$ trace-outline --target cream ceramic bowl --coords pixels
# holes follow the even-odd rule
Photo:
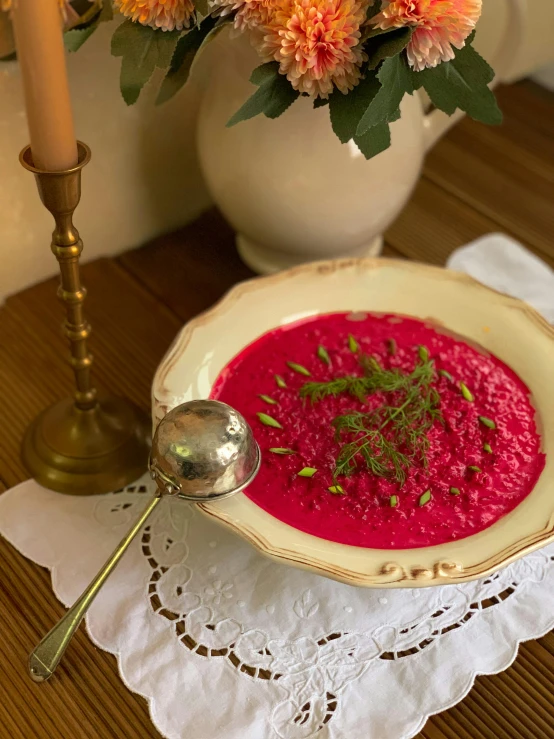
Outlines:
[[[242,494],[216,503],[200,505],[202,511],[247,539],[263,553],[280,561],[355,585],[373,587],[414,587],[464,582],[479,578],[554,540],[554,330],[530,306],[485,287],[463,274],[408,262],[379,259],[365,259],[315,263],[237,285],[215,307],[185,325],[156,372],[153,388],[153,411],[155,424],[173,406],[194,398],[207,398],[221,369],[248,344],[268,330],[302,318],[337,311],[369,311],[394,312],[437,321],[449,329],[485,347],[509,365],[530,388],[538,413],[546,460],[546,467],[531,494],[513,511],[486,530],[460,541],[416,549],[380,550],[343,545],[304,533],[274,518]]]

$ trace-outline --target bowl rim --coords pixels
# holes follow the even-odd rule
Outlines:
[[[507,545],[494,554],[469,566],[439,553],[451,543],[415,549],[370,549],[331,542],[296,529],[278,520],[242,494],[216,503],[204,503],[197,505],[203,513],[238,534],[265,555],[277,561],[312,571],[349,584],[368,587],[421,587],[461,583],[487,576],[518,559],[554,541],[554,502],[546,526]],[[302,275],[325,276],[351,269],[371,271],[390,268],[423,276],[464,284],[489,296],[500,306],[517,310],[554,345],[554,328],[529,304],[482,284],[467,274],[436,266],[388,258],[358,258],[320,261],[304,264],[276,274],[253,278],[236,284],[213,306],[186,323],[175,338],[155,373],[152,388],[152,408],[154,425],[170,408],[168,401],[175,397],[168,387],[168,375],[180,363],[196,332],[225,315],[241,298],[253,291],[270,288]],[[323,547],[332,555],[340,549],[354,552],[354,559],[363,558],[363,553],[381,553],[382,565],[369,573],[364,567],[337,565],[328,557],[305,552]],[[485,530],[455,542],[465,547],[464,542],[475,541],[514,514],[529,497],[531,493],[518,507]],[[408,566],[396,562],[398,553],[414,552],[414,561]],[[431,564],[418,565],[417,553],[435,551]],[[274,529],[281,529],[289,545],[283,545],[275,540]],[[240,343],[237,352],[246,345]]]

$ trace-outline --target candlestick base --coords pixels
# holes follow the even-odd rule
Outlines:
[[[119,489],[139,478],[146,470],[150,444],[151,426],[149,419],[133,404],[121,398],[110,397],[101,400],[91,409],[81,410],[68,398],[47,409],[36,418],[28,429],[23,442],[22,454],[25,466],[39,484],[63,493],[78,495],[104,493]]]

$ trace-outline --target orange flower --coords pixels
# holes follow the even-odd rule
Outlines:
[[[265,33],[257,45],[258,50],[266,61],[277,60],[280,65],[280,71],[285,74],[295,89],[311,96],[328,97],[335,85],[344,94],[354,87],[360,76],[360,65],[366,57],[359,43],[361,26],[365,19],[368,0],[280,0],[279,4],[271,14],[264,29]]]
[[[165,31],[180,30],[189,27],[194,8],[193,0],[115,0],[114,5],[123,15],[140,24]]]
[[[279,0],[216,0],[214,6],[218,9],[221,16],[225,16],[235,11],[237,11],[234,17],[234,27],[241,31],[247,30],[264,32],[261,30],[269,21],[271,15],[279,5]]]
[[[481,14],[483,0],[383,0],[382,11],[371,20],[373,25],[384,30],[395,27],[414,26],[415,30],[407,47],[407,55],[409,63],[417,72],[429,67],[434,67],[443,61],[448,61],[454,58],[453,46],[459,49],[465,45],[466,38],[473,30]]]

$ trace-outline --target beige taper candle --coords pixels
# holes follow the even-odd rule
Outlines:
[[[18,57],[22,76],[34,167],[49,171],[67,170],[77,164],[77,149],[70,100],[63,40],[62,21],[57,0],[15,0],[13,10],[13,23]]]

